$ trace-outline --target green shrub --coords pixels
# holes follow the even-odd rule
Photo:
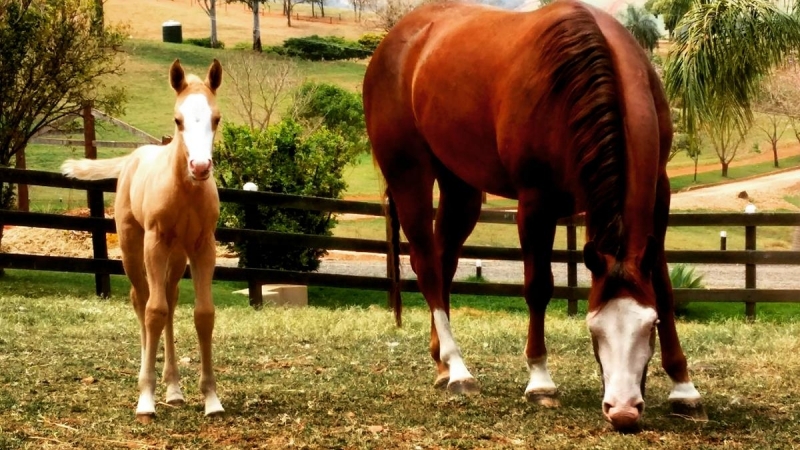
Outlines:
[[[223,127],[215,165],[216,178],[220,187],[239,189],[248,181],[256,184],[259,191],[334,198],[340,198],[346,188],[342,169],[355,161],[355,154],[350,151],[343,138],[323,127],[311,133],[305,133],[301,125],[291,119],[286,119],[261,131],[253,131],[248,127],[227,124]],[[240,257],[239,265],[249,267],[306,271],[317,270],[321,257],[326,254],[325,249],[282,247],[256,240],[249,242],[255,254],[247,254],[248,242],[244,240],[233,245]],[[270,207],[258,205],[253,222],[247,224],[253,229],[321,235],[330,235],[336,221],[329,213]],[[223,204],[220,213],[220,226],[245,228],[245,211],[243,205]]]
[[[270,47],[269,52],[276,53],[285,56],[295,57],[307,60],[317,61],[324,60],[331,61],[336,60],[361,59],[369,57],[373,51],[364,48],[357,42],[345,40],[344,38],[332,36],[323,37],[316,35],[298,38],[290,38],[285,40],[281,51]]]
[[[211,43],[210,36],[205,38],[188,38],[183,41],[186,44],[194,45],[207,48],[212,48]],[[216,48],[220,49],[224,49],[225,47],[224,43],[218,39]]]
[[[347,142],[351,144],[355,151],[368,151],[369,149],[361,94],[350,91],[333,84],[325,83],[305,82],[298,90],[297,94],[302,99],[298,103],[299,107],[297,113],[298,118],[306,120],[318,120],[329,129],[341,135]]]
[[[684,264],[678,264],[673,266],[670,272],[670,278],[673,289],[682,288],[703,288],[703,275],[695,275],[694,268]],[[688,309],[688,302],[679,302],[675,301],[675,313],[678,315],[684,315]]]
[[[369,50],[373,53],[385,36],[385,33],[366,33],[359,38],[357,42],[364,48]]]

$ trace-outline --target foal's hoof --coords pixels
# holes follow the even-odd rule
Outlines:
[[[184,398],[180,397],[182,398],[177,398],[167,399],[166,403],[171,406],[175,407],[179,407],[184,406],[185,402]]]
[[[447,386],[447,390],[451,393],[455,394],[472,395],[476,395],[480,393],[480,389],[477,382],[474,378],[466,378],[466,379],[451,381]]]
[[[152,413],[137,413],[136,416],[136,421],[144,425],[149,425],[153,420],[156,414]]]
[[[448,372],[437,376],[437,377],[433,385],[434,389],[445,389],[448,385],[450,379],[449,374],[449,372]]]
[[[525,397],[528,402],[535,403],[548,408],[555,408],[560,407],[560,402],[558,398],[558,393],[557,389],[548,389],[546,390],[534,390],[525,392]]]
[[[704,422],[708,421],[708,417],[700,399],[696,400],[676,400],[669,402],[671,403],[672,415],[686,418],[693,421]]]

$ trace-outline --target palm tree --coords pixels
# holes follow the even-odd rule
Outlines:
[[[769,0],[712,0],[707,2],[697,1],[677,24],[674,36],[675,40],[664,69],[664,83],[669,99],[681,107],[685,127],[690,136],[695,135],[701,123],[712,124],[718,129],[735,128],[742,135],[752,124],[751,104],[757,96],[762,82],[774,67],[784,62],[788,54],[800,48],[800,23],[795,16],[785,13]]]
[[[648,0],[644,5],[645,10],[656,16],[662,15],[665,27],[671,38],[677,24],[680,20],[690,9],[694,1],[698,1],[705,3],[710,0]]]
[[[658,46],[658,40],[661,36],[658,25],[653,15],[643,8],[637,7],[631,4],[628,4],[623,22],[624,26],[629,30],[639,44],[650,53]]]

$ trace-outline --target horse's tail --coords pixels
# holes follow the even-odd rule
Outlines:
[[[119,176],[130,155],[126,155],[121,157],[95,160],[91,159],[67,160],[61,165],[61,170],[62,174],[70,178],[74,178],[84,180],[97,180],[115,178]]]
[[[594,16],[585,6],[574,4],[570,11],[554,22],[543,34],[541,43],[544,61],[555,62],[551,67],[550,80],[554,88],[551,92],[556,103],[568,105],[565,110],[572,141],[572,147],[587,210],[587,231],[591,240],[595,240],[599,252],[620,256],[623,230],[622,217],[626,187],[626,146],[616,73],[609,45]]]
[[[389,301],[394,312],[396,324],[398,327],[402,325],[402,301],[399,282],[400,280],[400,228],[398,215],[396,205],[391,195],[390,191],[386,188],[385,195],[386,201],[385,208],[387,223],[387,229],[388,249],[387,258],[391,259],[387,265],[387,275],[390,281]]]

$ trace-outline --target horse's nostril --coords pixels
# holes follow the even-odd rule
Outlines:
[[[643,414],[644,408],[645,406],[644,401],[639,401],[635,406],[641,416]]]
[[[603,413],[606,415],[608,415],[610,410],[612,407],[612,405],[611,404],[607,402],[603,402]]]

